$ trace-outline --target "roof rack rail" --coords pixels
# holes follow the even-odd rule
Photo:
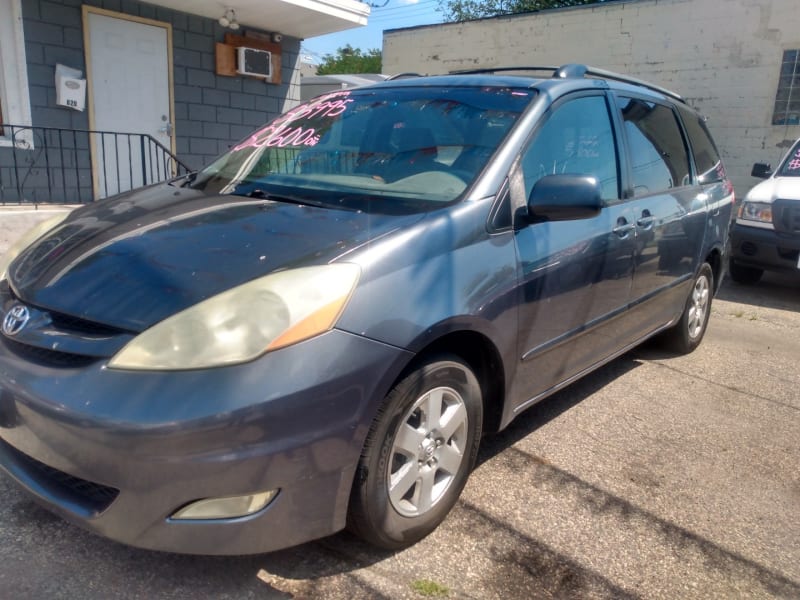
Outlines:
[[[424,77],[424,75],[414,72],[402,72],[390,76],[386,78],[386,81],[391,81],[401,79]]]
[[[596,68],[581,64],[567,64],[560,66],[533,66],[501,67],[474,69],[451,71],[450,73],[455,75],[468,74],[480,74],[519,71],[544,71],[551,72],[551,77],[560,79],[592,77],[612,80],[644,87],[685,103],[685,99],[675,92],[639,79],[611,71]]]
[[[585,69],[585,74],[599,78],[608,79],[640,86],[663,94],[679,101],[685,103],[685,99],[677,93],[664,87],[658,86],[637,78],[602,69],[579,65]],[[565,67],[570,67],[574,65],[565,65]]]
[[[450,71],[450,74],[454,75],[473,74],[481,74],[501,72],[520,71],[546,71],[555,72],[560,68],[556,66],[518,66],[516,67],[501,67],[487,68],[471,69]]]

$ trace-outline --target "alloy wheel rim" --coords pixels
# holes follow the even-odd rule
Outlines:
[[[423,393],[404,415],[395,433],[389,458],[387,484],[389,501],[394,509],[403,516],[412,517],[423,515],[434,507],[443,497],[459,472],[464,462],[468,428],[468,415],[463,397],[454,389],[447,387],[439,387]]]
[[[701,334],[707,317],[710,293],[709,283],[707,277],[701,276],[696,280],[692,293],[688,317],[688,334],[691,339],[695,339]]]

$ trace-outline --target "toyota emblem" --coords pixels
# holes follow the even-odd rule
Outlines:
[[[14,336],[22,330],[28,322],[30,318],[30,312],[26,306],[17,304],[10,309],[3,319],[2,328],[3,333],[9,336]]]

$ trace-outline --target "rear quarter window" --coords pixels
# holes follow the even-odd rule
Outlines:
[[[707,184],[722,181],[725,176],[719,153],[702,118],[697,114],[684,107],[679,106],[678,109],[688,136],[700,184]]]

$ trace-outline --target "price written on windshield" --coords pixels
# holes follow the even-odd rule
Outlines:
[[[346,111],[349,104],[354,101],[349,97],[351,91],[341,91],[323,96],[313,102],[299,106],[274,120],[266,127],[260,130],[234,148],[234,151],[250,148],[301,146],[315,146],[320,140],[320,135],[317,127],[305,127],[293,124],[302,118],[306,120],[331,119],[337,117]]]

